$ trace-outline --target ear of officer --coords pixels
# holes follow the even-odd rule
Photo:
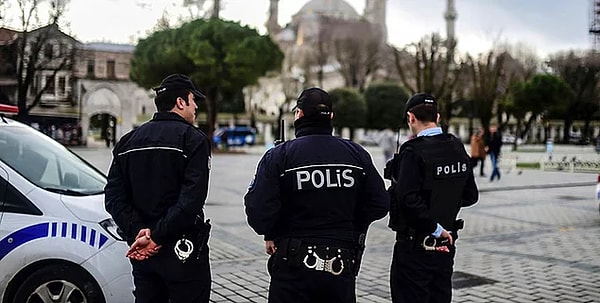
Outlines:
[[[156,92],[155,102],[158,112],[172,112],[177,114],[191,124],[195,121],[197,108],[198,108],[196,102],[207,98],[195,86],[189,77],[182,74],[171,74],[162,81],[160,86],[152,89]]]

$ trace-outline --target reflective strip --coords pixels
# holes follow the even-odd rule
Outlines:
[[[355,168],[361,170],[363,170],[363,168],[358,166],[346,164],[317,164],[313,165],[309,165],[295,168],[288,169],[284,171],[285,172],[279,176],[283,176],[286,173],[297,170],[310,168],[327,167],[346,167]]]
[[[162,147],[159,146],[155,147],[150,147],[138,148],[125,151],[118,154],[116,155],[120,156],[124,155],[128,153],[141,151],[152,150],[168,150],[175,151],[179,152],[183,154],[183,156],[187,158],[188,157],[184,154],[182,149],[171,147]]]

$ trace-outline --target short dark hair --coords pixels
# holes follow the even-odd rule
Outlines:
[[[181,98],[189,105],[188,101],[188,97],[191,92],[186,89],[180,89],[176,90],[171,90],[163,92],[157,95],[154,100],[158,112],[164,112],[172,110],[176,103],[177,98]]]
[[[428,122],[432,122],[436,123],[437,121],[437,114],[438,114],[436,106],[429,104],[420,104],[418,105],[413,107],[408,111],[414,114],[417,120],[427,123]]]

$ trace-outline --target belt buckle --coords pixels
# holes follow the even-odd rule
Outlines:
[[[328,272],[334,275],[339,275],[343,272],[344,268],[344,262],[341,256],[341,249],[337,249],[338,255],[330,259],[321,259],[315,251],[317,247],[315,246],[308,246],[308,253],[304,258],[303,263],[307,268],[312,269],[316,271],[323,271]],[[337,272],[334,268],[334,264],[339,261],[339,269]],[[310,262],[312,258],[315,262]]]

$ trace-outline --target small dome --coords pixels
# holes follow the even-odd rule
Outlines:
[[[315,14],[333,17],[342,19],[351,20],[359,20],[360,16],[354,8],[344,0],[311,0],[303,6],[297,14],[298,15],[302,15]]]

